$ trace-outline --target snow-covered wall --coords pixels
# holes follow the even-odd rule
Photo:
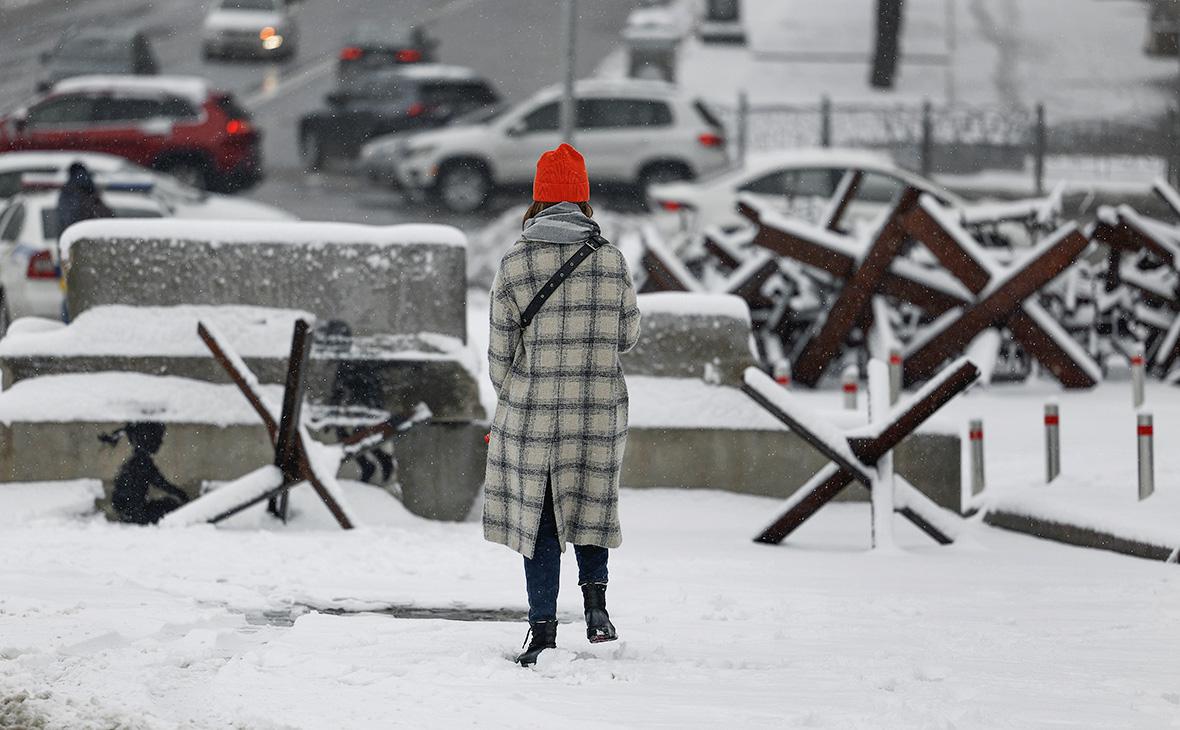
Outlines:
[[[62,241],[68,286],[68,306],[72,317],[99,305],[166,306],[188,304],[240,304],[310,311],[321,320],[343,320],[355,335],[415,334],[429,331],[466,341],[466,250],[464,234],[449,226],[427,225],[376,226],[296,222],[250,222],[110,219],[84,222],[68,229]]]

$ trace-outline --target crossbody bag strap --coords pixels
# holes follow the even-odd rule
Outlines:
[[[521,317],[521,328],[527,328],[545,303],[572,272],[588,257],[602,245],[607,242],[601,236],[595,235],[579,248],[540,289],[527,306]]]

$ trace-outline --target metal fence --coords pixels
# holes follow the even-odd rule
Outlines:
[[[813,105],[750,106],[741,95],[735,105],[718,109],[730,131],[739,160],[748,151],[804,147],[854,147],[887,150],[900,165],[925,173],[969,174],[992,170],[1027,172],[1034,189],[1043,191],[1047,165],[1068,163],[1069,169],[1101,177],[1110,170],[1162,174],[1175,179],[1178,139],[1175,115],[1131,122],[1110,119],[1053,121],[1042,105],[1029,109],[1005,109],[969,106],[834,104],[825,98]]]

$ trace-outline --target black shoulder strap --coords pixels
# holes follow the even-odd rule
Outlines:
[[[595,235],[579,248],[546,283],[530,302],[523,313],[521,319],[521,329],[528,327],[532,320],[550,297],[571,273],[592,253],[607,241],[600,236]]]

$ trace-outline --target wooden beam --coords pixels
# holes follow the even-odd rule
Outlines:
[[[285,483],[292,484],[300,481],[301,475],[297,457],[299,430],[302,423],[302,410],[305,388],[305,375],[311,347],[311,325],[307,320],[300,318],[295,321],[286,376],[283,401],[275,444],[275,466],[282,471]],[[288,492],[284,489],[267,503],[269,510],[285,522],[288,514]]]
[[[859,265],[845,283],[829,311],[819,332],[807,341],[792,367],[792,377],[797,382],[812,388],[818,383],[826,369],[840,353],[844,342],[850,332],[864,316],[870,303],[891,263],[898,254],[908,234],[898,218],[917,203],[920,193],[915,188],[906,188],[899,196],[890,213],[872,241]]]
[[[1026,299],[1059,274],[1085,249],[1089,242],[1072,223],[1060,228],[1054,239],[1004,282],[969,308],[958,318],[906,356],[903,366],[907,383],[927,378],[945,361],[959,354],[980,332],[989,327],[1004,323]]]

